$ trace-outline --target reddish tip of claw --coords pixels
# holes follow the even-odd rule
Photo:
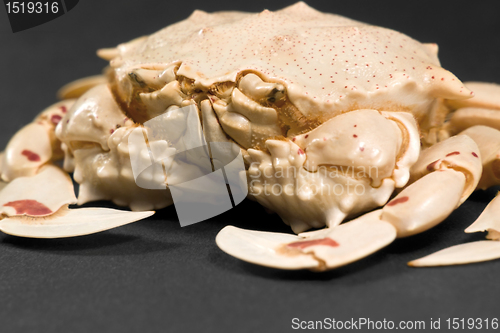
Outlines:
[[[41,159],[39,155],[29,150],[24,150],[20,153],[25,156],[26,156],[29,161],[36,162],[40,161]]]
[[[340,245],[334,240],[330,238],[326,237],[326,238],[310,240],[295,242],[287,244],[288,247],[303,249],[311,246],[320,245],[334,247],[336,247]]]
[[[33,216],[38,216],[51,214],[53,212],[43,204],[35,200],[19,200],[15,201],[11,201],[3,205],[12,207],[16,210],[16,214],[20,215],[25,214]]]

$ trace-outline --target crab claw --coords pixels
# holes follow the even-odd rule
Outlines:
[[[68,209],[68,205],[76,203],[72,182],[68,175],[56,166],[48,165],[43,167],[37,175],[30,177],[21,177],[17,178],[5,186],[0,193],[0,212],[3,218],[0,222],[0,231],[8,234],[25,237],[40,238],[52,238],[69,237],[89,234],[113,228],[151,216],[155,212],[132,212],[101,208]]]
[[[440,266],[464,264],[487,261],[500,258],[500,241],[493,241],[483,240],[474,242],[463,244],[453,246],[439,251],[419,259],[409,262],[408,265],[414,267]]]
[[[66,100],[57,103],[47,108],[38,115],[33,122],[25,126],[16,133],[7,144],[2,160],[0,168],[0,172],[2,180],[8,182],[18,177],[28,176],[32,176],[36,174],[41,166],[52,160],[56,160],[63,157],[63,153],[60,149],[60,141],[55,137],[54,132],[56,126],[64,116],[67,111],[73,104],[75,100]]]
[[[264,266],[288,270],[307,269],[315,271],[323,271],[340,267],[365,257],[384,247],[393,241],[396,236],[396,229],[389,223],[379,219],[381,211],[379,210],[331,229],[329,228],[311,232],[303,233],[298,236],[286,234],[246,230],[230,226],[226,227],[220,231],[216,238],[217,245],[225,252],[235,257],[248,262]]]
[[[464,231],[467,233],[472,233],[477,232],[488,231],[487,239],[500,240],[500,220],[497,218],[500,214],[500,191],[495,198],[489,203],[485,209],[472,225],[471,225]]]

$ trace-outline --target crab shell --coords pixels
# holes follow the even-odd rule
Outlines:
[[[277,213],[299,236],[224,228],[215,239],[221,249],[243,260],[284,269],[309,268],[315,270],[331,269],[363,257],[390,243],[395,237],[405,237],[427,230],[446,218],[477,187],[486,188],[499,183],[500,154],[496,145],[500,131],[470,124],[496,126],[487,120],[498,120],[500,85],[477,83],[478,96],[463,102],[473,94],[454,76],[439,66],[436,44],[421,44],[402,34],[330,14],[320,13],[300,2],[281,11],[256,14],[231,12],[207,13],[196,11],[187,19],[148,36],[97,53],[112,62],[106,70],[107,80],[101,76],[86,78],[67,85],[59,92],[63,101],[45,110],[10,141],[0,159],[1,178],[9,182],[2,191],[3,214],[10,217],[0,221],[0,231],[28,237],[69,237],[101,231],[149,216],[154,212],[135,213],[96,209],[67,209],[75,200],[70,179],[50,162],[65,154],[64,169],[81,185],[77,203],[104,199],[139,210],[154,209],[172,204],[173,185],[211,173],[215,167],[225,167],[234,157],[215,158],[213,148],[204,171],[191,162],[201,158],[189,147],[202,148],[215,142],[237,143],[245,157],[250,197]],[[500,208],[498,196],[466,232],[488,231],[491,241],[456,247],[411,263],[416,266],[488,260],[499,256],[497,212]],[[337,227],[344,219],[388,203],[384,207]],[[138,174],[134,166],[154,165],[161,158],[161,168]],[[26,183],[39,184],[35,200]],[[208,185],[200,194],[216,202]],[[301,234],[310,227],[319,228],[325,225],[330,228]],[[406,187],[389,202],[394,189]],[[446,121],[447,112],[461,108]],[[348,191],[335,193],[337,186]],[[420,146],[432,146],[420,153]],[[285,191],[273,192],[276,185]],[[186,157],[177,161],[173,155]]]
[[[258,14],[234,12],[205,13],[197,10],[189,18],[150,35],[119,46],[113,52],[100,52],[111,59],[112,75],[116,96],[135,121],[142,122],[152,116],[147,104],[149,96],[143,94],[161,88],[176,77],[184,81],[180,90],[186,94],[205,93],[218,95],[221,85],[234,86],[248,71],[257,74],[263,81],[279,83],[286,87],[287,107],[274,105],[282,135],[286,137],[308,130],[341,113],[359,109],[372,109],[388,111],[410,111],[420,121],[427,117],[433,103],[439,98],[454,100],[469,98],[471,93],[454,75],[440,67],[436,44],[422,44],[403,34],[392,30],[366,24],[337,15],[316,11],[301,1],[277,12],[264,11]],[[258,142],[252,142],[250,146],[255,147]],[[134,97],[143,93],[138,100]]]
[[[404,186],[409,178],[409,169],[418,157],[420,142],[417,121],[424,133],[444,119],[440,105],[441,99],[456,100],[469,98],[472,94],[454,75],[440,67],[435,44],[422,44],[399,32],[358,22],[336,15],[319,12],[300,2],[276,12],[264,11],[258,14],[235,12],[206,13],[197,10],[188,18],[149,36],[136,39],[112,49],[99,50],[98,55],[111,61],[107,72],[109,87],[94,88],[79,100],[94,100],[94,106],[74,106],[57,130],[57,135],[77,160],[75,178],[84,188],[79,203],[99,199],[111,199],[120,204],[130,205],[134,209],[153,209],[171,204],[171,199],[139,194],[134,190],[125,146],[130,127],[121,110],[137,124],[142,124],[159,115],[172,113],[180,107],[191,104],[198,106],[207,141],[233,141],[243,149],[247,164],[251,195],[264,206],[278,213],[297,233],[312,227],[338,224],[346,217],[383,205],[389,198],[395,188]],[[287,183],[293,183],[293,195],[254,195],[260,190],[267,190],[260,175],[267,165],[277,171],[273,161],[282,158],[283,164],[304,174],[298,177],[288,176]],[[322,165],[358,168],[373,166],[377,168],[377,175],[346,176],[344,169],[340,178],[332,181],[330,175],[322,174],[315,180],[310,177]],[[329,182],[331,187],[340,186],[353,189],[358,185],[369,189],[362,194],[309,195],[310,189]],[[92,142],[102,149],[106,157],[81,151],[77,142]],[[97,174],[94,170],[109,170],[110,177]],[[307,188],[301,194],[295,178]],[[346,141],[345,136],[359,137],[355,143]],[[346,127],[358,127],[353,135]],[[148,198],[138,204],[134,197]],[[131,186],[111,184],[117,181]],[[90,115],[95,121],[83,120]],[[273,178],[270,187],[278,182]]]

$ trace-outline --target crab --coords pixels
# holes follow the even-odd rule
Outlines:
[[[98,56],[110,62],[103,75],[85,78],[66,85],[59,92],[61,101],[47,108],[10,140],[1,156],[0,231],[18,236],[45,238],[70,237],[99,232],[151,216],[157,210],[174,203],[176,194],[187,190],[181,185],[221,169],[236,204],[246,195],[280,217],[297,235],[248,230],[227,225],[216,237],[217,246],[230,255],[255,264],[282,269],[329,270],[356,261],[388,245],[397,238],[412,236],[438,225],[474,191],[500,184],[500,86],[492,83],[471,82],[465,84],[439,64],[437,44],[423,44],[399,32],[318,11],[300,2],[279,11],[255,13],[194,11],[190,17],[149,36],[138,38],[114,48],[98,50]],[[408,263],[412,266],[461,264],[500,258],[500,225],[494,217],[500,210],[500,198],[496,197],[466,232],[488,231],[488,240],[458,245]],[[100,208],[67,208],[72,204],[82,204],[97,200],[110,200],[133,211]],[[202,197],[217,202],[214,182],[207,182],[204,188],[195,188]],[[77,199],[68,172],[81,187]],[[194,200],[189,207],[196,209]]]

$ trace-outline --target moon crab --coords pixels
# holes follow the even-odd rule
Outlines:
[[[464,83],[439,65],[437,44],[423,44],[401,33],[315,10],[300,2],[275,12],[265,11],[259,13],[195,11],[188,19],[114,48],[98,50],[98,55],[110,62],[103,75],[81,79],[63,87],[58,94],[62,100],[46,109],[10,140],[1,156],[0,231],[18,236],[49,238],[85,235],[140,220],[173,203],[173,183],[191,173],[190,180],[205,174],[195,162],[201,150],[185,150],[182,162],[171,157],[195,142],[231,144],[245,160],[242,175],[248,188],[248,196],[279,216],[296,235],[247,230],[227,225],[215,238],[220,249],[235,257],[256,264],[283,269],[330,270],[372,254],[399,237],[409,237],[438,225],[475,190],[500,185],[500,86],[492,83]],[[500,258],[500,226],[494,218],[500,209],[498,196],[465,232],[488,231],[488,240],[458,245],[409,263],[413,266],[459,264]],[[72,203],[82,204],[97,200],[110,200],[133,211],[98,208],[67,208]],[[139,177],[135,162],[161,156],[158,170]],[[207,152],[211,171],[221,167],[213,148]],[[130,139],[138,134],[149,147],[139,152]],[[165,128],[147,127],[155,118],[164,120]],[[81,187],[77,199],[68,172]],[[165,132],[169,139],[158,138],[155,131]],[[198,190],[210,197],[210,187]],[[153,186],[139,186],[144,180]],[[196,133],[186,139],[185,133]],[[62,168],[56,163],[63,158]]]

